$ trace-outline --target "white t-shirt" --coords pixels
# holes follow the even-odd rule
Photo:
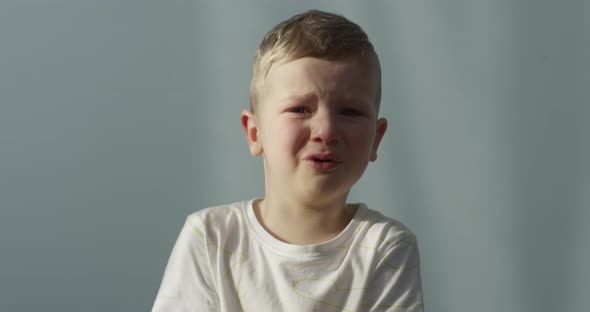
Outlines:
[[[353,219],[338,236],[324,243],[304,246],[287,244],[270,235],[258,221],[253,209],[253,199],[224,206],[208,208],[189,215],[173,249],[152,311],[196,312],[205,311],[294,312],[319,311],[423,311],[419,256],[415,237],[403,224],[368,208],[363,204],[348,204],[346,209],[357,209]]]

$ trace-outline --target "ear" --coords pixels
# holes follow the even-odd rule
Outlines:
[[[387,121],[385,118],[381,118],[377,121],[376,130],[376,134],[371,151],[370,160],[372,162],[374,162],[377,158],[377,151],[380,143],[387,129]]]
[[[251,155],[256,157],[262,154],[262,146],[259,141],[258,134],[258,128],[256,124],[256,117],[254,113],[248,110],[243,110],[241,114],[241,124],[246,136],[248,143]]]

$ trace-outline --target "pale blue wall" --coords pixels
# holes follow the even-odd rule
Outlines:
[[[391,122],[378,159],[352,193],[352,200],[361,200],[408,225],[419,236],[426,310],[447,312],[466,311],[586,311],[590,305],[590,229],[590,133],[588,5],[586,1],[494,0],[284,1],[78,0],[0,0],[0,311],[147,311],[153,302],[169,254],[186,215],[203,207],[263,195],[262,165],[249,156],[239,123],[240,110],[247,107],[250,64],[256,45],[274,24],[309,7],[339,12],[359,23],[373,40],[383,65],[383,114]]]

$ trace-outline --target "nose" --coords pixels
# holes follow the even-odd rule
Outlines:
[[[318,143],[329,144],[336,144],[339,140],[338,133],[335,120],[330,112],[325,111],[323,112],[317,112],[313,118],[311,128],[311,141]]]

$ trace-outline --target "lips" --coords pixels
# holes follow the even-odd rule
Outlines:
[[[336,158],[333,154],[327,153],[323,154],[319,153],[309,155],[304,158],[306,162],[312,169],[323,170],[330,170],[335,168],[342,162]]]

